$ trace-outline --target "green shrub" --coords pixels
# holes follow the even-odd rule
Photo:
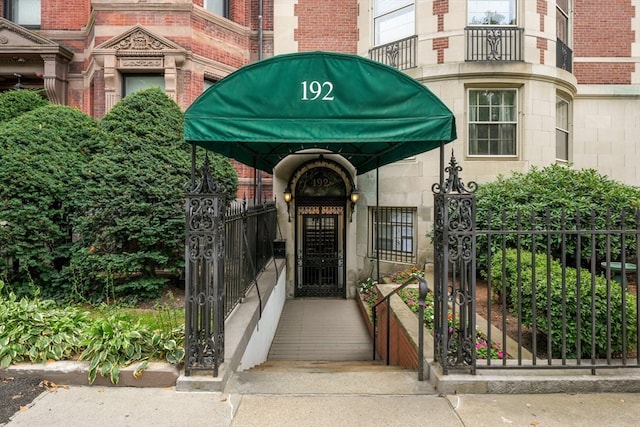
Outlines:
[[[78,192],[84,183],[80,180],[80,169],[97,149],[94,145],[97,124],[92,118],[76,109],[58,105],[47,105],[34,110],[24,113],[0,126],[0,156],[2,163],[0,171],[0,219],[4,225],[0,229],[0,259],[13,261],[5,276],[8,286],[20,296],[30,294],[32,289],[41,288],[43,295],[60,297],[60,272],[69,261],[73,236],[72,219],[77,213]]]
[[[92,315],[76,306],[59,306],[55,301],[36,298],[17,298],[14,293],[9,293],[8,297],[3,296],[4,283],[0,279],[0,370],[19,362],[45,363],[52,360],[63,360],[78,357],[89,362],[89,380],[92,384],[98,374],[109,378],[114,383],[118,382],[121,367],[140,362],[133,374],[136,378],[141,375],[149,360],[164,360],[173,364],[180,364],[185,356],[183,312],[165,308],[153,311],[151,315],[113,307],[99,310]]]
[[[150,299],[158,296],[168,281],[167,272],[176,278],[184,266],[185,190],[190,178],[191,164],[190,147],[183,142],[182,129],[183,114],[177,104],[159,89],[155,88],[137,92],[124,98],[100,121],[99,127],[107,137],[107,149],[93,158],[83,172],[86,183],[82,197],[84,216],[78,218],[76,231],[81,238],[77,243],[74,259],[67,272],[68,282],[73,285],[73,292],[92,299],[103,300],[109,296],[124,297],[132,299]],[[234,198],[237,184],[237,176],[228,159],[218,156],[211,156],[214,175],[225,182]]]
[[[478,186],[477,194],[477,230],[512,230],[545,230],[544,222],[548,215],[552,231],[564,228],[575,230],[577,221],[581,229],[594,228],[600,230],[607,228],[607,213],[611,214],[611,224],[625,223],[635,230],[635,212],[640,200],[640,189],[612,180],[592,169],[575,170],[565,166],[555,164],[541,169],[533,168],[527,173],[515,173],[510,177],[499,176],[496,181]],[[577,260],[577,237],[567,233],[563,248],[562,234],[558,233],[548,237],[540,235],[535,236],[535,247],[546,251],[547,245],[554,258],[559,259],[565,254],[573,264],[586,266],[591,256],[591,236],[582,237],[580,260]],[[498,253],[503,242],[508,247],[515,248],[518,237],[513,233],[494,237],[491,248],[487,248],[487,235],[481,232],[478,236],[478,268],[483,271],[486,267],[487,250]],[[607,238],[603,235],[597,235],[595,261],[598,266],[606,258]],[[620,259],[622,252],[622,244],[619,236],[611,236],[611,259]],[[531,251],[534,237],[530,233],[519,235],[520,246]],[[630,234],[625,237],[626,256],[635,253],[636,237]],[[623,222],[622,213],[626,216]]]
[[[534,258],[531,252],[522,251],[519,259],[517,250],[508,249],[502,254],[498,254],[492,259],[490,275],[495,287],[503,284],[507,302],[515,315],[521,314],[520,322],[527,327],[531,327],[535,322],[538,331],[551,335],[552,348],[548,350],[557,358],[562,356],[562,344],[566,343],[566,358],[576,358],[578,341],[580,340],[580,357],[591,357],[592,342],[595,343],[595,357],[606,357],[608,328],[610,330],[610,345],[614,355],[620,355],[624,349],[623,324],[623,294],[625,299],[626,311],[626,350],[630,351],[636,349],[636,296],[623,292],[620,286],[613,282],[608,290],[606,278],[599,276],[594,277],[586,270],[566,267],[563,274],[562,265],[544,254],[536,254]],[[578,336],[578,318],[580,318],[580,336]],[[592,335],[592,325],[595,325],[595,335]],[[578,308],[578,295],[581,299]]]
[[[0,93],[0,123],[8,121],[23,114],[49,104],[48,100],[42,96],[42,92],[31,90],[11,90]]]

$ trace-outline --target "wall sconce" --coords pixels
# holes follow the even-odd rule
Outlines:
[[[352,218],[354,210],[355,210],[355,206],[359,199],[359,193],[358,188],[354,186],[350,195],[351,206],[350,221],[351,222],[352,222]]]
[[[14,73],[14,76],[17,78],[17,82],[13,87],[18,90],[19,89],[23,89],[24,87],[21,82],[22,75],[18,73]]]
[[[291,222],[290,212],[291,202],[293,198],[290,186],[288,184],[285,189],[283,197],[285,202],[286,202],[287,206],[288,222]]]

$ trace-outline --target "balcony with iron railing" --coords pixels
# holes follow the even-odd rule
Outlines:
[[[572,50],[563,42],[559,39],[557,39],[556,44],[556,67],[564,70],[572,73]]]
[[[369,58],[376,61],[383,63],[398,69],[403,70],[417,67],[417,34],[403,39],[375,47],[369,50]]]
[[[523,61],[523,29],[517,27],[495,26],[481,26],[465,27],[466,47],[465,61],[470,62],[519,62]]]

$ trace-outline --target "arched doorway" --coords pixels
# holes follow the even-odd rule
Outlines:
[[[289,184],[294,194],[295,263],[295,297],[346,297],[346,259],[346,235],[347,217],[351,208],[346,201],[355,188],[349,173],[338,163],[321,158],[308,162],[297,169],[292,176]]]

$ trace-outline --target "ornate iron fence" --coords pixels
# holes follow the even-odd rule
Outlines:
[[[195,371],[212,371],[214,377],[218,375],[218,369],[224,358],[224,321],[236,305],[240,303],[260,272],[273,256],[273,243],[276,232],[276,213],[275,202],[266,202],[260,205],[248,206],[246,201],[234,203],[227,208],[227,190],[211,177],[208,156],[202,169],[202,177],[194,189],[186,194],[186,213],[187,221],[185,253],[185,329],[186,341],[185,374],[190,375]]]
[[[466,53],[465,60],[469,62],[480,61],[523,61],[523,52],[522,41],[523,29],[515,27],[493,26],[475,26],[465,28],[466,42]]]
[[[406,38],[382,45],[381,45],[369,50],[369,57],[374,60],[391,66],[400,70],[415,68],[417,65],[417,36],[415,35]]]
[[[568,218],[563,212],[555,217],[548,212],[543,218],[519,213],[515,219],[502,212],[482,218],[476,216],[475,183],[466,188],[459,177],[460,167],[453,156],[446,170],[450,176],[434,186],[435,199],[434,340],[434,357],[446,375],[452,369],[475,374],[478,369],[588,369],[593,373],[602,368],[640,367],[640,356],[637,351],[640,340],[640,301],[637,297],[637,284],[640,278],[636,267],[640,244],[640,211],[611,213],[600,219],[593,214]]]

